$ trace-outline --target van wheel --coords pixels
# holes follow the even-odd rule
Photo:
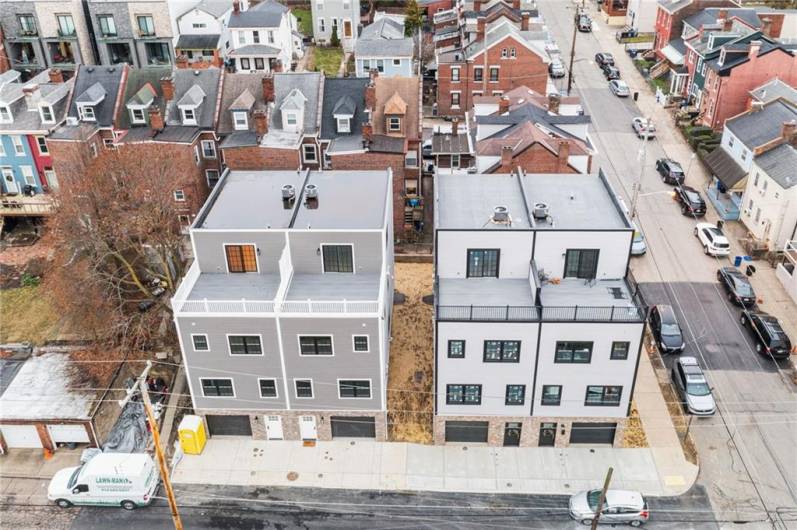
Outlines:
[[[581,519],[581,524],[584,526],[591,526],[592,522],[592,519],[583,519],[582,521]]]
[[[69,508],[73,506],[73,504],[69,501],[65,499],[56,499],[55,504],[61,508]]]
[[[742,326],[746,326],[747,324],[747,318],[743,313],[740,318],[740,322]]]
[[[135,502],[128,500],[126,500],[121,502],[121,507],[127,510],[134,510],[137,506]]]
[[[708,246],[704,246],[704,252],[706,255],[710,255],[709,249]]]

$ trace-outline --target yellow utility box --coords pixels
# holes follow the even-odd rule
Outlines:
[[[179,426],[178,433],[181,446],[185,454],[201,454],[204,448],[206,441],[205,427],[201,417],[194,415],[185,415]]]

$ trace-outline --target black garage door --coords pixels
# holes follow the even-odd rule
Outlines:
[[[341,437],[375,438],[375,417],[331,417],[332,438]]]
[[[225,435],[252,436],[251,424],[249,416],[245,415],[207,415],[206,419],[210,435]]]
[[[616,423],[573,423],[571,431],[570,440],[570,444],[608,444],[613,445],[614,441],[616,427]]]
[[[488,422],[484,421],[447,421],[445,427],[445,442],[465,442],[486,443],[488,440]]]

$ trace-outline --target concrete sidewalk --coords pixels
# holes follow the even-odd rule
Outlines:
[[[456,445],[434,446],[403,443],[382,443],[364,440],[320,442],[314,447],[304,447],[300,441],[261,441],[238,437],[215,437],[209,441],[202,455],[185,455],[172,476],[174,483],[258,486],[285,486],[382,490],[493,493],[517,493],[566,494],[601,485],[609,465],[614,467],[613,487],[638,490],[647,495],[677,495],[687,491],[696,478],[697,468],[682,459],[668,458],[666,448],[659,456],[656,449],[577,448],[512,448]],[[665,464],[662,471],[657,466],[659,461]]]

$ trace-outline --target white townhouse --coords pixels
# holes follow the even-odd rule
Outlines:
[[[209,62],[215,66],[221,66],[231,46],[229,30],[227,24],[233,11],[233,4],[225,0],[202,0],[176,18],[177,34],[175,48],[178,58],[184,57],[188,67],[199,61]],[[239,4],[239,9],[246,9],[247,3],[245,0]],[[176,62],[181,66],[180,60]]]
[[[435,195],[435,443],[471,442],[510,446],[566,446],[572,443],[620,444],[631,404],[645,325],[646,309],[627,278],[633,228],[602,172],[596,174],[438,174]]]
[[[316,43],[324,45],[330,44],[333,32],[336,34],[344,50],[349,52],[354,51],[354,46],[360,33],[360,0],[311,0],[311,6],[313,25],[313,37]]]
[[[237,0],[233,4],[233,11],[229,18],[228,26],[230,33],[228,57],[237,72],[246,73],[252,72],[287,71],[291,69],[292,61],[301,57],[303,53],[301,36],[298,32],[297,19],[286,6],[273,0],[267,0],[257,4],[245,11],[240,10]]]

